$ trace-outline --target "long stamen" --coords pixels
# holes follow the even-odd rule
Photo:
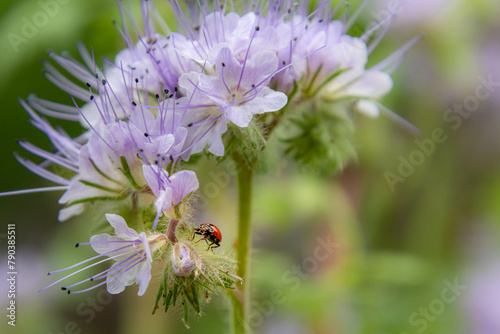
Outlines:
[[[39,292],[43,291],[52,286],[64,280],[77,274],[78,273],[95,266],[99,264],[110,260],[122,255],[123,254],[118,254],[118,255],[111,257],[109,257],[107,258],[92,264],[76,271],[56,281],[42,289],[37,292]],[[88,261],[85,261],[81,263],[87,262]],[[79,265],[82,263],[77,264]]]
[[[71,98],[75,106],[78,110],[80,114],[84,119],[89,126],[100,139],[112,150],[114,150],[112,146],[103,139],[103,138],[95,129],[85,116],[81,110],[76,103],[72,95]]]
[[[86,292],[94,289],[105,284],[105,283],[109,282],[110,279],[113,279],[118,277],[122,275],[130,270],[135,267],[136,264],[137,266],[137,263],[133,263],[130,267],[125,270],[121,272],[117,275],[110,278],[109,275],[105,281],[87,289],[76,291],[72,291],[68,290],[68,294],[74,294]],[[138,259],[138,262],[140,262],[144,260],[145,259],[145,255],[142,259]]]
[[[104,278],[111,273],[115,271],[116,267],[114,270],[109,270],[112,268],[109,268],[95,275],[81,281],[65,287],[60,288],[63,290],[67,290],[73,287],[84,283],[90,281],[92,281]],[[136,254],[133,254],[125,260],[121,262],[123,262],[128,261],[136,256]]]
[[[59,191],[66,190],[70,187],[68,186],[53,186],[55,187],[50,187],[36,188],[20,190],[6,192],[2,192],[0,193],[0,197],[4,196],[8,196],[25,194],[42,192]]]
[[[221,72],[222,81],[229,94],[233,95],[232,94],[232,92],[228,86],[225,80],[224,71],[226,65],[224,64],[226,63],[222,63],[222,67]]]
[[[55,273],[63,272],[68,270],[79,266],[83,264],[96,259],[107,255],[120,250],[124,249],[128,247],[131,247],[131,245],[129,245],[109,251],[105,253],[97,255],[81,262],[73,265],[69,267],[62,269],[54,271],[48,273],[48,275],[51,275]],[[80,244],[75,245],[78,247]]]
[[[187,148],[181,152],[173,156],[173,158],[174,158],[178,157],[187,152],[199,142],[204,138],[204,136],[208,134],[213,128],[217,123],[218,122],[214,122],[202,135],[193,143]]]
[[[246,52],[240,75],[237,87],[236,91],[237,90],[238,92],[243,76],[244,72],[251,46],[257,31],[259,31],[259,27],[257,26],[254,31],[252,35]]]
[[[143,256],[144,255],[137,256],[137,254],[134,254],[129,257],[121,262],[117,262],[118,265],[114,268],[110,268],[101,273],[95,275],[90,278],[89,279],[89,280],[94,281],[102,279],[110,276],[111,274],[116,272],[123,268],[127,267],[131,264],[136,262],[140,262],[140,261]],[[106,272],[106,274],[103,273]]]

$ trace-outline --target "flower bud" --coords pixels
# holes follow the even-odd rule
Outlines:
[[[182,242],[177,242],[174,247],[171,256],[172,266],[174,273],[178,276],[188,276],[192,273],[195,266],[195,263],[192,258],[190,252],[189,248]]]

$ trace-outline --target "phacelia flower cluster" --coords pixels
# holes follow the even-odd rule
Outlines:
[[[142,28],[118,1],[123,24],[117,27],[127,46],[113,60],[103,59],[104,67],[97,66],[94,53],[79,45],[83,64],[66,55],[49,54],[52,62],[44,62],[46,78],[71,96],[71,105],[60,104],[32,96],[21,103],[31,117],[33,125],[47,135],[57,152],[49,152],[26,142],[20,142],[22,148],[46,160],[40,164],[18,157],[19,162],[36,174],[58,185],[47,190],[66,190],[58,202],[66,207],[59,212],[59,220],[64,221],[102,203],[103,215],[116,233],[94,235],[88,243],[99,255],[62,271],[96,261],[55,282],[51,286],[99,263],[114,260],[112,267],[82,281],[62,287],[69,293],[83,292],[105,284],[110,293],[118,293],[133,283],[139,286],[139,295],[144,294],[150,280],[153,261],[164,265],[162,289],[167,309],[183,291],[184,298],[199,313],[198,295],[209,290],[192,286],[198,280],[205,287],[230,287],[239,279],[230,273],[233,264],[225,260],[211,261],[211,252],[198,248],[187,238],[170,238],[180,220],[187,237],[189,230],[185,221],[189,198],[200,186],[195,172],[183,168],[190,157],[203,151],[221,157],[228,154],[228,128],[244,133],[249,129],[268,135],[286,107],[317,99],[324,101],[351,100],[357,102],[358,109],[372,116],[379,115],[378,100],[392,88],[391,72],[414,40],[373,68],[366,68],[368,56],[382,38],[371,39],[376,30],[386,26],[384,22],[361,37],[352,37],[344,20],[336,19],[339,8],[330,9],[330,2],[322,2],[312,13],[308,2],[285,1],[244,3],[241,15],[227,3],[212,6],[207,3],[186,2],[186,12],[176,0],[171,2],[179,30],[173,33],[162,20],[152,1],[142,0]],[[61,129],[53,127],[42,115],[81,123],[84,132],[73,139]],[[137,215],[128,223],[138,227],[130,229],[123,217],[129,217],[131,212]],[[94,282],[90,288],[79,289],[80,284]],[[125,212],[124,207],[133,208]]]

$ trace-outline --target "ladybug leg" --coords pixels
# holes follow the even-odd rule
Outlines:
[[[209,249],[212,250],[213,254],[214,252],[214,250],[212,249],[220,247],[220,245],[217,241],[213,241],[209,246],[207,250],[208,251]]]
[[[207,251],[210,250],[212,250],[213,253],[214,252],[213,249],[212,249],[214,244],[214,242],[213,242],[210,244],[209,245],[207,249]]]
[[[197,243],[203,240],[207,240],[209,238],[207,237],[200,239],[195,243]],[[207,242],[208,244],[208,241]]]
[[[193,240],[195,236],[195,234],[199,234],[201,235],[199,231],[200,230],[195,227],[191,233],[190,238],[189,236],[189,240]]]

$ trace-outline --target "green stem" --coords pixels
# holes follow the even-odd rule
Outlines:
[[[246,319],[245,315],[245,311],[243,306],[242,299],[238,297],[237,291],[229,291],[229,295],[231,299],[232,305],[233,303],[233,315],[234,333],[236,334],[245,333],[245,319]]]
[[[234,334],[246,333],[246,326],[248,318],[248,314],[250,301],[249,270],[249,263],[251,239],[250,224],[251,199],[252,193],[252,186],[253,168],[240,164],[238,168],[238,235],[237,248],[238,274],[243,280],[242,284],[239,288],[239,296],[232,296],[233,308]]]

